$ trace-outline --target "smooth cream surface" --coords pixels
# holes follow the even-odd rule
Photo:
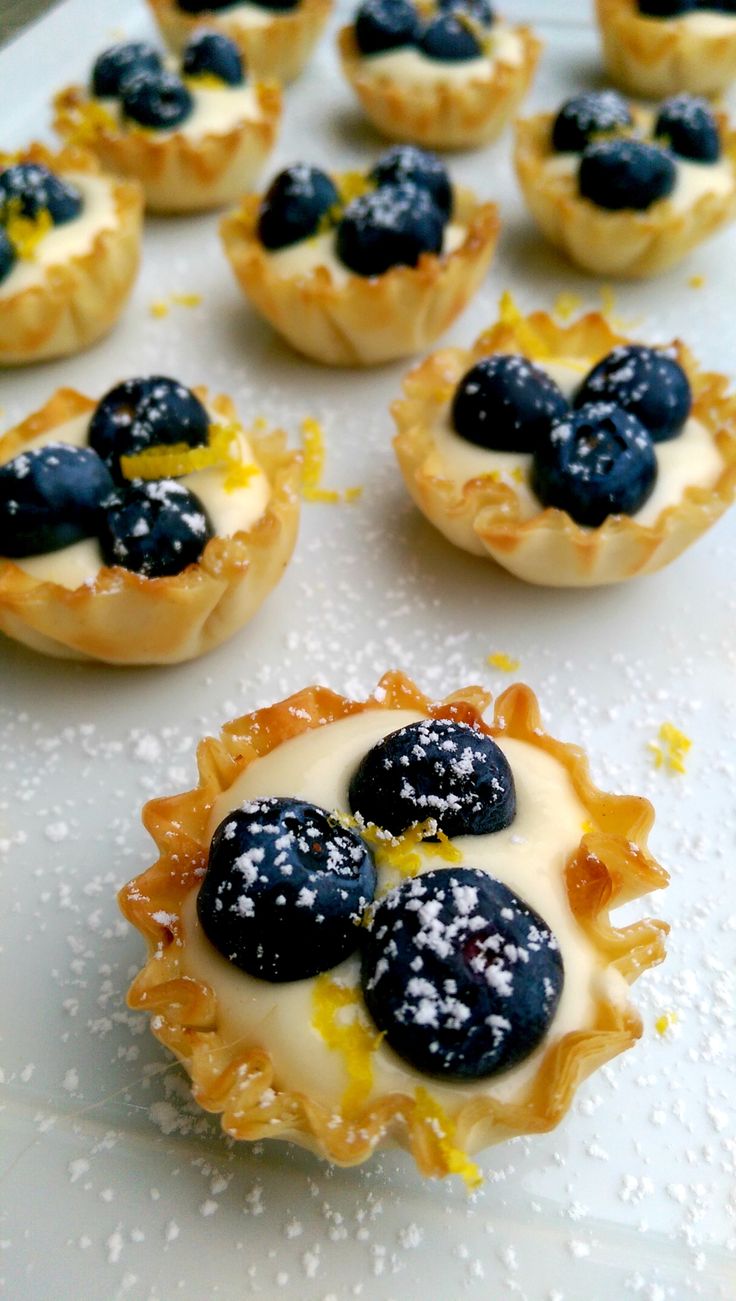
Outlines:
[[[731,36],[736,35],[736,16],[717,12],[700,11],[684,15],[678,20],[692,35],[704,38]]]
[[[319,266],[328,269],[335,285],[344,285],[353,273],[341,262],[336,252],[336,232],[332,229],[273,252],[266,253],[271,267],[281,278],[288,279],[307,276]],[[456,223],[449,223],[445,228],[443,241],[442,256],[448,256],[462,244],[466,235],[466,228]]]
[[[492,30],[489,52],[474,59],[456,62],[442,61],[429,58],[417,48],[409,46],[383,53],[364,56],[362,61],[366,69],[396,82],[418,87],[450,83],[459,85],[474,81],[491,81],[500,63],[515,68],[523,63],[524,49],[522,39],[516,31],[501,24],[495,24]]]
[[[42,283],[49,268],[56,265],[65,264],[73,257],[88,253],[100,231],[115,228],[118,222],[114,192],[114,183],[108,178],[64,171],[64,179],[76,186],[82,194],[83,206],[80,215],[71,221],[52,228],[39,242],[30,258],[17,261],[11,272],[0,284],[0,301]]]
[[[536,909],[557,936],[565,967],[565,987],[546,1041],[520,1065],[493,1080],[468,1084],[444,1084],[416,1072],[383,1043],[373,1054],[374,1094],[397,1090],[410,1093],[421,1084],[452,1114],[471,1097],[484,1094],[505,1100],[517,1096],[535,1072],[544,1050],[566,1033],[593,1025],[596,997],[625,998],[625,982],[602,969],[599,958],[570,911],[563,876],[565,863],[580,841],[588,814],[574,792],[566,770],[551,756],[522,741],[499,740],[513,770],[517,794],[517,815],[510,828],[492,835],[458,838],[453,842],[462,852],[462,864],[488,871]],[[188,896],[182,915],[185,938],[182,954],[183,972],[209,985],[216,991],[220,1029],[229,1040],[264,1046],[273,1057],[277,1087],[305,1091],[329,1105],[338,1105],[349,1080],[340,1052],[330,1049],[312,1023],[315,979],[276,985],[249,976],[224,959],[204,935],[196,916],[195,894]],[[361,758],[382,736],[422,717],[416,712],[375,709],[300,735],[250,765],[213,807],[208,833],[245,800],[270,795],[299,797],[331,810],[349,812],[348,783]],[[336,980],[359,989],[359,960],[354,955],[329,974]],[[422,871],[454,865],[423,855]]]

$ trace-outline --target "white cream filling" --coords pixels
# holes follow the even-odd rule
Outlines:
[[[397,1091],[412,1093],[421,1084],[452,1114],[471,1097],[481,1094],[500,1099],[515,1099],[534,1074],[544,1051],[567,1033],[593,1025],[597,997],[625,1000],[627,986],[619,975],[611,978],[570,910],[563,874],[567,859],[579,844],[587,814],[560,762],[525,742],[503,738],[499,742],[512,767],[517,791],[517,815],[510,828],[492,835],[458,838],[452,842],[462,852],[462,864],[488,871],[538,911],[557,937],[566,970],[561,1000],[544,1043],[520,1065],[492,1080],[466,1084],[442,1083],[416,1072],[382,1042],[372,1056],[374,1075],[373,1094]],[[228,1041],[264,1046],[274,1061],[276,1087],[304,1091],[328,1105],[338,1106],[349,1079],[340,1053],[330,1049],[312,1023],[315,979],[276,985],[251,977],[228,962],[210,943],[197,921],[195,895],[189,895],[182,913],[185,941],[181,955],[183,972],[209,985],[216,992],[219,1028]],[[362,756],[386,734],[421,718],[416,712],[375,709],[305,733],[251,764],[213,806],[209,829],[210,836],[221,820],[246,800],[272,794],[306,799],[328,809],[349,812],[348,783]],[[359,961],[355,955],[333,970],[333,978],[359,988]],[[453,866],[419,851],[424,859],[421,871]]]
[[[704,38],[717,38],[736,35],[736,16],[717,12],[699,11],[684,15],[675,21],[681,24],[693,37]]]
[[[284,280],[308,277],[318,266],[329,270],[333,282],[339,286],[345,285],[353,273],[340,260],[336,251],[336,232],[334,228],[328,231],[311,237],[279,250],[267,253],[268,260],[273,271]],[[462,244],[466,236],[466,227],[452,222],[445,227],[441,256],[449,256]]]
[[[478,447],[459,436],[452,427],[449,402],[442,409],[432,430],[434,446],[425,463],[426,473],[450,480],[459,492],[466,482],[479,476],[491,474],[512,486],[517,496],[522,520],[539,514],[542,508],[529,483],[532,460],[530,453],[494,451]],[[722,472],[723,462],[715,440],[707,427],[694,417],[690,417],[679,435],[671,440],[654,444],[657,466],[657,478],[653,492],[645,504],[630,517],[641,525],[653,525],[663,510],[678,503],[688,487],[712,488]],[[550,362],[537,359],[535,363],[551,375],[567,397],[571,397],[590,368],[577,362]]]
[[[227,471],[224,467],[210,467],[183,476],[177,480],[197,495],[205,508],[216,534],[224,537],[248,528],[265,512],[270,495],[270,487],[266,475],[259,469],[245,486],[229,490],[224,487]],[[54,582],[70,589],[92,582],[104,563],[97,539],[87,538],[59,551],[15,559],[14,563],[37,580]],[[91,417],[92,412],[60,425],[30,441],[22,450],[26,451],[60,441],[78,447],[87,445],[87,433]],[[253,464],[253,453],[246,434],[237,435],[242,461],[247,464]]]
[[[473,59],[457,62],[442,61],[430,58],[417,48],[410,46],[363,57],[362,61],[366,69],[392,81],[410,86],[432,86],[450,83],[460,85],[475,81],[491,81],[500,64],[517,68],[523,63],[524,53],[523,41],[517,31],[503,24],[495,24],[492,30],[488,53]]]
[[[193,98],[193,106],[191,114],[177,126],[169,129],[143,127],[123,115],[121,101],[116,98],[102,98],[97,101],[120,130],[141,130],[155,139],[169,139],[177,135],[195,141],[210,135],[225,134],[242,123],[258,121],[263,117],[255,87],[249,84],[241,86],[199,86],[195,79],[186,79],[185,83]]]
[[[70,259],[88,253],[100,231],[114,228],[118,222],[113,184],[109,178],[65,171],[62,178],[76,186],[82,195],[83,207],[78,217],[64,224],[54,227],[39,241],[31,258],[18,260],[9,275],[0,282],[0,301],[42,283],[49,268],[68,263]]]

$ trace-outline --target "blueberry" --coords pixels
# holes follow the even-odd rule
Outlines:
[[[213,835],[206,874],[197,897],[198,918],[209,940],[228,961],[252,975],[274,983],[306,979],[335,967],[359,946],[361,916],[375,894],[376,872],[370,850],[354,831],[339,826],[324,809],[296,799],[265,798],[248,802],[224,818]]]
[[[406,184],[386,186],[353,200],[345,210],[337,231],[337,252],[343,263],[355,273],[366,277],[379,276],[396,265],[415,266],[424,252],[439,254],[442,250],[445,223],[442,215],[426,190]]]
[[[149,447],[185,443],[190,447],[203,446],[207,442],[210,422],[207,411],[193,392],[176,381],[165,377],[155,376],[127,380],[113,388],[99,402],[91,419],[88,436],[89,444],[105,462],[115,478],[120,479],[119,457],[138,453]]]
[[[409,183],[427,191],[444,217],[449,220],[453,207],[453,194],[451,181],[446,168],[436,154],[411,145],[396,145],[381,155],[368,177],[378,186]]]
[[[482,54],[482,46],[461,12],[453,11],[441,15],[430,21],[424,29],[419,40],[419,46],[423,54],[428,58],[444,62],[459,62],[475,59]]]
[[[150,128],[171,129],[177,127],[190,116],[193,106],[193,96],[178,76],[166,69],[156,72],[138,72],[123,83],[121,90],[123,117]]]
[[[488,0],[439,0],[438,9],[445,12],[449,11],[464,14],[484,26],[490,27],[496,19],[493,10]]]
[[[464,439],[479,446],[498,451],[531,452],[553,423],[568,411],[569,404],[556,383],[541,367],[519,355],[494,354],[481,360],[467,372],[457,387],[452,406],[452,421],[455,431]]]
[[[365,0],[358,10],[355,21],[355,38],[359,51],[366,56],[405,46],[416,44],[419,38],[421,26],[416,7],[408,0]]]
[[[623,132],[633,126],[633,118],[626,100],[615,91],[607,90],[599,92],[584,92],[566,101],[559,110],[552,129],[552,146],[556,152],[581,152],[592,138],[596,136]]]
[[[245,78],[243,60],[238,46],[228,37],[220,33],[209,31],[198,31],[189,42],[184,51],[182,63],[182,71],[186,76],[195,77],[207,74],[214,76],[229,86],[242,85]]]
[[[175,575],[199,560],[209,539],[213,536],[212,525],[200,500],[182,484],[170,479],[137,482],[115,491],[105,504],[106,508],[100,527],[99,539],[105,564],[121,567],[149,578]]]
[[[721,144],[718,124],[706,100],[687,94],[679,94],[664,101],[660,108],[654,131],[655,137],[662,140],[674,153],[683,158],[702,163],[716,163],[721,156]]]
[[[564,982],[564,966],[556,939],[541,917],[505,885],[481,870],[465,867],[430,871],[403,882],[379,902],[364,942],[362,966],[363,993],[368,1010],[392,1049],[420,1073],[457,1081],[490,1078],[524,1060],[543,1040],[557,1009]]]
[[[51,443],[22,453],[0,468],[0,554],[10,557],[21,557],[56,551],[97,533],[101,507],[113,489],[113,482],[104,464],[92,450],[61,443]]]
[[[156,73],[162,69],[161,56],[153,46],[144,42],[127,42],[112,46],[99,55],[93,67],[92,80],[92,92],[97,97],[114,97],[119,95],[123,81],[134,74],[143,71]]]
[[[17,255],[15,249],[8,236],[5,230],[0,225],[0,284],[5,280],[12,270],[17,260]]]
[[[645,427],[655,443],[671,439],[679,434],[691,411],[692,397],[689,381],[684,371],[675,359],[663,351],[635,344],[618,346],[595,366],[584,381],[575,398],[576,408],[591,402],[612,402],[635,416]]]
[[[297,243],[316,233],[323,218],[339,205],[340,199],[335,184],[325,172],[305,164],[296,164],[279,173],[271,184],[260,205],[257,231],[260,242],[268,249],[275,250]]]
[[[697,7],[697,0],[637,0],[640,13],[646,16],[661,18],[675,18],[691,12]],[[708,4],[709,9],[716,6],[713,4]]]
[[[635,416],[612,403],[599,402],[587,404],[553,426],[547,439],[540,444],[534,455],[532,470],[532,487],[545,507],[552,507],[565,511],[581,526],[596,528],[612,514],[632,515],[641,508],[651,495],[657,476],[657,461],[651,436]]]
[[[513,775],[505,755],[491,737],[469,725],[445,719],[425,719],[388,734],[363,757],[349,784],[349,801],[352,812],[396,837],[412,826],[432,819],[446,836],[482,835],[501,830],[512,823],[517,809]]]
[[[44,165],[31,163],[14,164],[0,172],[0,222],[7,221],[17,210],[20,215],[33,219],[43,210],[48,212],[54,225],[62,225],[78,217],[82,210],[83,204],[82,196],[77,187],[61,178]]]
[[[732,15],[736,15],[736,0],[707,0],[707,4],[704,0],[695,0],[695,7]]]
[[[582,156],[579,172],[579,193],[601,208],[612,211],[628,210],[643,211],[672,194],[676,181],[676,166],[671,156],[660,147],[633,139],[614,139],[595,142],[587,146]]]

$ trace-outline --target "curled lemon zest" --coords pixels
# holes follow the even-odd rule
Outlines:
[[[487,656],[487,662],[490,666],[505,672],[515,672],[520,666],[520,661],[503,652],[493,652]]]
[[[334,179],[342,205],[346,205],[356,198],[360,197],[374,188],[374,184],[364,173],[357,171],[348,171],[337,175]]]
[[[395,836],[373,823],[360,823],[351,815],[335,814],[336,819],[341,825],[353,828],[359,827],[361,838],[373,848],[376,865],[380,872],[386,871],[404,878],[414,876],[420,871],[424,858],[438,858],[447,863],[462,863],[462,853],[449,839],[445,833],[437,830],[436,822],[430,818],[409,828],[399,836]],[[423,856],[417,851],[421,845]]]
[[[686,774],[685,757],[692,747],[691,739],[670,722],[665,722],[660,727],[658,736],[659,742],[649,742],[648,746],[653,755],[654,765],[657,770],[665,766],[671,773]]]
[[[238,435],[243,432],[237,424],[219,425],[215,424],[211,428],[209,440],[206,445],[192,448],[188,444],[158,445],[131,456],[121,456],[120,463],[122,474],[127,479],[151,480],[181,476],[216,466],[228,467],[229,471],[224,484],[226,491],[246,486],[259,471],[257,464],[243,462]]]
[[[661,1036],[666,1035],[667,1030],[677,1023],[679,1018],[676,1011],[669,1011],[659,1016],[655,1022],[655,1030]]]
[[[322,426],[316,419],[309,417],[302,422],[301,429],[303,445],[302,494],[305,501],[332,504],[337,504],[343,501],[350,503],[358,499],[362,493],[362,487],[351,487],[342,492],[322,487],[321,482],[326,456],[326,451]]]
[[[17,254],[23,260],[32,260],[39,244],[53,228],[53,220],[48,210],[42,207],[34,217],[24,215],[21,210],[21,200],[13,196],[6,205],[4,224],[7,235]]]
[[[117,124],[114,116],[105,106],[94,99],[75,107],[72,126],[68,136],[70,143],[81,145],[90,143],[107,131],[116,130]]]
[[[382,1033],[375,1031],[361,1017],[362,999],[359,988],[339,983],[324,972],[316,978],[312,999],[312,1024],[330,1049],[341,1054],[349,1081],[342,1097],[342,1109],[348,1115],[360,1110],[373,1088],[373,1070],[372,1057],[383,1037]],[[353,1007],[357,1013],[350,1020],[338,1017],[341,1010]]]
[[[415,1114],[422,1124],[431,1142],[447,1173],[461,1176],[469,1189],[477,1189],[483,1181],[478,1167],[461,1148],[454,1144],[455,1125],[440,1105],[425,1088],[417,1087],[415,1094]]]
[[[501,296],[499,307],[499,321],[513,329],[525,353],[531,358],[545,358],[551,355],[550,347],[539,331],[534,328],[518,307],[510,292],[506,291]]]

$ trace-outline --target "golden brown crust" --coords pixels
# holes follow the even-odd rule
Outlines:
[[[176,52],[180,52],[198,27],[221,32],[236,42],[243,53],[249,73],[255,77],[272,78],[281,83],[289,83],[297,77],[306,63],[330,13],[333,0],[302,0],[297,8],[291,12],[273,13],[269,21],[258,25],[247,25],[238,20],[237,16],[223,11],[189,15],[179,9],[174,0],[148,0],[165,41]]]
[[[644,525],[627,516],[612,516],[596,529],[582,529],[564,511],[541,508],[534,517],[523,519],[515,487],[486,475],[470,480],[460,487],[437,470],[433,430],[438,414],[461,377],[481,358],[495,352],[521,353],[541,360],[578,359],[589,368],[625,339],[599,313],[591,313],[564,327],[543,311],[515,321],[498,323],[478,339],[472,350],[446,349],[427,358],[404,380],[404,396],[391,408],[399,431],[393,444],[409,493],[428,519],[455,544],[474,554],[486,555],[523,580],[547,586],[586,586],[617,582],[660,569],[677,557],[721,516],[736,497],[736,398],[728,394],[729,382],[725,376],[701,371],[687,348],[676,340],[677,358],[688,374],[694,397],[693,412],[711,434],[724,463],[721,474],[712,488],[688,487],[681,501],[664,509],[652,525]],[[530,348],[530,333],[538,349]]]
[[[595,275],[638,279],[658,274],[680,262],[692,249],[736,217],[736,136],[725,115],[718,114],[724,157],[732,172],[732,184],[726,193],[705,193],[689,208],[677,211],[667,199],[656,203],[647,212],[607,211],[579,196],[575,174],[550,173],[545,166],[551,155],[550,140],[554,114],[540,114],[516,122],[515,163],[517,175],[529,209],[546,237],[577,266]]]
[[[251,527],[230,537],[214,537],[207,545],[200,562],[171,577],[149,579],[126,570],[102,566],[94,582],[72,589],[32,577],[11,560],[0,559],[0,629],[15,639],[53,656],[128,665],[174,663],[197,657],[226,640],[249,620],[280,578],[292,554],[298,526],[300,457],[286,449],[285,435],[279,432],[262,436],[249,434],[255,459],[268,478],[272,492],[265,513]],[[71,389],[59,389],[46,405],[0,439],[0,465],[13,458],[33,439],[94,408],[96,402]],[[219,396],[208,404],[225,422],[238,420],[230,398]],[[207,402],[207,389],[199,387],[194,391]]]
[[[461,247],[446,256],[423,255],[416,268],[396,267],[373,279],[349,274],[344,284],[335,284],[328,268],[320,266],[305,276],[285,278],[275,273],[271,257],[255,235],[260,196],[246,196],[237,210],[223,218],[220,235],[239,284],[254,307],[295,349],[317,361],[334,366],[368,366],[415,354],[435,341],[464,309],[484,278],[496,246],[500,225],[496,205],[478,203],[471,191],[456,189],[456,220],[467,228]]]
[[[636,0],[597,0],[597,13],[607,71],[613,81],[629,92],[647,99],[662,98],[681,91],[710,96],[721,94],[736,77],[736,20],[730,33],[698,30],[691,21],[675,18],[666,20],[646,17],[640,13]]]
[[[69,355],[88,347],[109,331],[116,322],[128,298],[138,271],[140,256],[143,204],[141,189],[136,183],[111,179],[117,219],[115,226],[98,232],[87,251],[70,257],[63,263],[48,267],[41,282],[10,296],[0,296],[0,366],[22,364]],[[60,173],[82,173],[99,175],[100,169],[97,161],[90,153],[70,146],[55,153],[37,142],[13,157],[20,162],[39,162]]]
[[[193,140],[181,132],[162,134],[132,126],[122,130],[116,124],[90,118],[87,111],[93,102],[82,86],[69,86],[54,96],[54,128],[65,140],[82,143],[96,155],[103,167],[119,175],[135,179],[143,185],[148,210],[164,213],[191,212],[225,206],[233,201],[255,181],[275,143],[281,116],[281,92],[276,85],[258,84],[254,88],[260,114],[257,119],[244,119],[226,131],[206,134]]]
[[[198,748],[199,787],[182,795],[150,801],[143,811],[143,821],[161,853],[155,865],[125,886],[118,897],[125,916],[145,937],[150,957],[128,991],[129,1006],[153,1013],[152,1032],[179,1057],[190,1073],[195,1098],[206,1110],[220,1114],[224,1131],[236,1139],[286,1138],[342,1165],[357,1165],[389,1141],[409,1148],[423,1174],[440,1178],[451,1171],[446,1149],[415,1098],[395,1092],[378,1098],[349,1120],[303,1094],[279,1089],[268,1052],[260,1046],[227,1043],[218,1028],[217,993],[182,972],[183,941],[179,919],[184,901],[199,885],[207,860],[210,812],[215,801],[255,759],[300,733],[369,709],[413,709],[430,716],[449,717],[474,724],[490,735],[518,738],[553,755],[567,770],[577,795],[600,830],[583,835],[565,870],[571,909],[601,955],[602,964],[618,971],[629,984],[664,957],[665,922],[648,919],[619,930],[611,926],[608,909],[666,884],[667,877],[646,848],[654,813],[645,799],[607,795],[592,785],[583,752],[544,734],[534,693],[522,685],[511,686],[497,701],[492,725],[482,721],[490,696],[477,686],[459,692],[434,705],[401,673],[386,674],[374,695],[365,702],[350,701],[322,687],[307,688],[289,699],[226,724],[219,737],[203,740]],[[633,1044],[642,1032],[641,1022],[633,1006],[600,993],[595,1027],[566,1035],[547,1051],[520,1099],[512,1105],[478,1095],[455,1116],[453,1142],[472,1151],[516,1135],[551,1130],[568,1110],[578,1084],[593,1070]]]
[[[338,46],[343,72],[362,104],[366,116],[379,131],[390,139],[410,142],[430,148],[445,150],[477,148],[495,139],[511,120],[530,87],[542,49],[541,43],[529,27],[513,28],[523,46],[522,62],[516,67],[500,61],[490,79],[469,78],[467,84],[451,80],[423,85],[402,86],[394,79],[374,70],[370,60],[362,56],[357,46],[353,27],[345,27],[338,34]]]

